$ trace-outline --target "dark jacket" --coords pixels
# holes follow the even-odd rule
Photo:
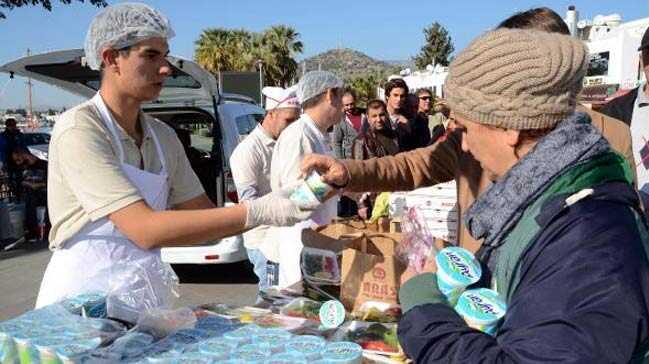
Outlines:
[[[630,126],[635,102],[637,98],[639,88],[636,88],[624,95],[616,98],[611,101],[599,111],[604,114],[622,121]]]
[[[588,363],[627,363],[641,343],[649,338],[649,267],[635,218],[629,206],[638,207],[637,195],[628,183],[609,182],[595,187],[592,195],[566,208],[561,196],[547,201],[535,219],[543,227],[540,234],[521,257],[521,280],[507,309],[506,317],[496,338],[468,327],[462,318],[446,303],[428,303],[414,306],[406,312],[399,324],[399,339],[406,353],[419,363],[447,362],[460,363],[538,363],[559,362]],[[411,284],[412,279],[405,284],[402,290]],[[424,276],[418,280],[431,279]]]
[[[431,132],[428,125],[428,115],[424,114],[418,113],[411,123],[413,144],[414,148],[422,148],[428,146],[431,142]]]

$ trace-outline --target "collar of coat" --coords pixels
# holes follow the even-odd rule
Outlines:
[[[526,155],[499,180],[482,193],[465,214],[464,222],[474,239],[484,239],[483,245],[496,246],[502,243],[503,238],[517,223],[528,205],[536,199],[550,184],[566,170],[578,163],[610,150],[609,144],[595,127],[591,125],[589,116],[584,113],[575,113],[567,119],[559,123],[557,127],[534,146],[530,152]]]

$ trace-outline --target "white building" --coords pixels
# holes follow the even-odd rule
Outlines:
[[[584,81],[585,86],[610,85],[609,89],[627,89],[634,88],[645,79],[637,49],[645,31],[649,26],[649,17],[639,19],[623,23],[622,15],[616,14],[595,16],[592,20],[580,19],[577,10],[570,6],[565,19],[573,35],[585,41],[589,49],[590,59],[588,74]]]

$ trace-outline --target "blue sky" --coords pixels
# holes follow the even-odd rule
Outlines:
[[[161,10],[170,18],[177,35],[170,43],[172,53],[189,58],[193,57],[194,42],[206,27],[243,28],[257,32],[273,24],[289,24],[298,31],[305,46],[301,59],[335,47],[354,48],[378,59],[397,60],[407,59],[416,54],[423,43],[422,28],[437,20],[448,29],[457,50],[462,49],[472,39],[515,12],[539,6],[548,6],[564,16],[568,6],[572,4],[580,11],[580,18],[591,18],[599,14],[620,13],[625,21],[649,16],[649,8],[646,0],[627,0],[605,1],[601,0],[495,1],[471,0],[439,1],[435,0],[403,1],[305,0],[301,1],[287,0],[166,0],[162,1],[143,1]],[[27,7],[6,11],[7,19],[0,21],[0,65],[25,55],[27,48],[37,53],[60,49],[81,47],[89,23],[99,9],[88,4],[74,1],[71,5],[62,5],[56,0],[52,0],[54,9],[51,13],[39,7]],[[15,108],[26,104],[25,79],[17,78],[10,81],[8,75],[0,74],[0,109]],[[35,108],[71,106],[79,102],[79,98],[37,82],[33,90]],[[111,5],[120,1],[108,0]]]

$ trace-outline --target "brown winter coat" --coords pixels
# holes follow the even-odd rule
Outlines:
[[[461,148],[461,132],[455,131],[448,134],[446,138],[428,147],[381,158],[375,158],[364,161],[343,160],[350,173],[351,179],[346,189],[353,192],[380,191],[405,191],[446,182],[456,179],[458,192],[458,212],[461,218],[463,213],[491,183],[477,161],[468,153],[463,152]],[[615,150],[625,156],[635,174],[635,163],[633,159],[629,127],[621,121],[580,106],[577,111],[586,112],[591,116],[593,125],[597,127]],[[473,239],[463,225],[458,231],[459,245],[473,252],[479,248],[480,242]]]

